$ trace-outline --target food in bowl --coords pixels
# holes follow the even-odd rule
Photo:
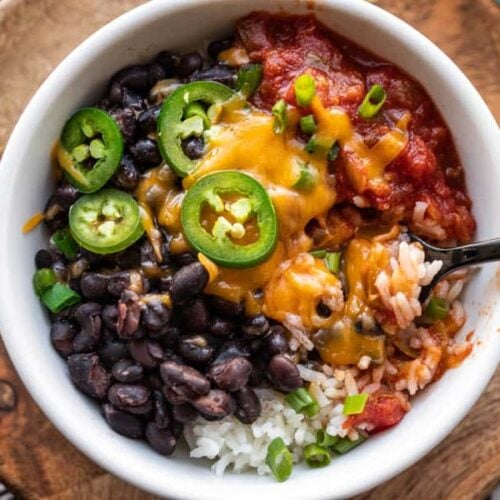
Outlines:
[[[397,424],[411,408],[410,398],[468,355],[472,344],[454,339],[466,316],[458,299],[467,276],[463,270],[446,277],[424,305],[419,300],[420,291],[440,271],[440,261],[426,262],[422,247],[409,238],[408,230],[441,245],[470,241],[476,228],[462,170],[449,130],[423,88],[399,69],[328,31],[314,17],[254,13],[237,22],[235,37],[209,43],[205,59],[196,51],[180,56],[162,51],[149,63],[124,68],[112,77],[106,96],[93,106],[77,110],[64,127],[53,154],[57,185],[45,209],[26,229],[43,219],[51,234],[49,246],[36,252],[35,290],[52,317],[51,341],[67,362],[70,378],[81,391],[100,402],[105,419],[114,430],[130,438],[144,438],[157,452],[169,456],[184,437],[193,458],[216,459],[213,470],[220,475],[229,465],[236,471],[252,468],[285,481],[299,459],[314,467],[329,465],[333,455],[346,453],[374,434]]]

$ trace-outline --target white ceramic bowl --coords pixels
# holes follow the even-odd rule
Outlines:
[[[49,167],[49,152],[66,119],[79,107],[94,102],[114,72],[125,65],[146,60],[161,49],[182,50],[230,32],[239,17],[255,9],[306,12],[308,2],[296,0],[255,0],[248,2],[233,0],[156,0],[147,3],[112,22],[87,40],[68,56],[40,88],[21,117],[7,147],[1,164],[0,233],[0,328],[10,356],[29,391],[45,413],[68,439],[100,465],[139,487],[169,498],[226,499],[285,498],[289,500],[328,499],[351,496],[379,484],[414,463],[447,435],[476,401],[490,378],[499,360],[500,338],[497,327],[500,323],[499,284],[495,265],[485,266],[474,278],[465,295],[465,306],[469,317],[464,333],[474,329],[476,339],[481,339],[472,354],[459,368],[450,371],[415,400],[413,409],[398,426],[371,439],[361,447],[336,461],[329,468],[314,470],[298,467],[288,482],[279,485],[269,478],[248,474],[227,474],[223,479],[215,477],[205,463],[191,461],[184,456],[167,459],[150,450],[145,444],[124,438],[110,430],[94,404],[75,389],[69,380],[65,364],[50,345],[47,318],[32,291],[33,255],[45,242],[46,235],[39,229],[23,237],[20,226],[34,213],[42,208],[52,188]],[[500,236],[500,168],[500,141],[495,120],[472,85],[448,57],[423,36],[390,14],[362,0],[326,0],[314,2],[317,17],[330,28],[400,66],[420,81],[433,98],[451,129],[464,165],[478,223],[477,239]]]

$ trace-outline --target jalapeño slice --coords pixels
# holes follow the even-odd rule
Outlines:
[[[224,171],[206,175],[199,180],[186,192],[181,209],[181,220],[184,233],[191,246],[221,266],[241,268],[253,266],[266,259],[272,252],[277,244],[278,232],[278,223],[273,203],[263,186],[251,176],[237,171]]]
[[[179,176],[184,177],[196,168],[196,162],[185,155],[182,148],[182,140],[192,136],[201,136],[208,125],[212,124],[217,113],[217,107],[231,98],[234,94],[233,90],[219,83],[207,81],[200,81],[186,84],[178,88],[167,98],[162,106],[158,121],[158,145],[163,158]],[[193,111],[192,103],[197,103],[198,112],[194,115],[190,112],[186,114],[186,110]],[[206,115],[201,116],[204,110]]]
[[[68,120],[63,129],[57,150],[59,163],[70,183],[80,191],[84,193],[91,193],[101,189],[112,176],[120,164],[123,152],[123,139],[119,127],[113,118],[103,110],[89,107],[81,109]]]
[[[130,195],[115,189],[107,189],[96,193],[83,196],[71,207],[69,214],[69,224],[72,236],[80,246],[96,254],[109,254],[118,252],[130,246],[140,238],[144,231],[141,221],[138,204]]]

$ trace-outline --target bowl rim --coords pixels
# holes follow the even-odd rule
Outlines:
[[[19,375],[35,401],[49,419],[68,440],[100,466],[126,481],[159,495],[167,495],[171,498],[195,498],[202,483],[193,479],[193,485],[179,484],[175,481],[169,482],[168,488],[158,483],[146,483],[140,470],[124,470],[119,456],[114,456],[111,451],[106,452],[81,435],[66,414],[65,410],[56,404],[57,397],[47,398],[45,392],[37,385],[32,382],[35,372],[23,359],[22,342],[16,335],[16,319],[15,298],[11,296],[5,285],[0,280],[0,302],[2,306],[0,317],[0,329],[6,348]],[[80,64],[92,58],[94,53],[111,44],[117,35],[125,30],[131,32],[154,20],[157,14],[165,15],[185,7],[203,4],[207,0],[178,0],[168,3],[161,0],[152,0],[129,11],[110,22],[85,40],[68,55],[49,76],[34,95],[22,114],[10,137],[1,162],[0,183],[9,192],[8,165],[16,162],[16,151],[24,149],[23,137],[25,129],[30,127],[30,117],[51,93],[54,86],[63,85]],[[484,133],[493,141],[498,139],[498,131],[495,119],[475,88],[450,58],[420,32],[388,12],[364,0],[315,0],[321,7],[327,8],[331,5],[340,6],[354,16],[363,17],[369,16],[384,30],[404,40],[408,44],[418,47],[437,61],[432,64],[441,66],[440,72],[457,81],[484,120]],[[445,422],[431,431],[428,440],[400,461],[389,460],[384,470],[376,475],[368,473],[358,484],[333,493],[342,497],[351,496],[365,491],[391,478],[415,463],[441,441],[461,420],[480,396],[493,374],[500,355],[500,342],[495,338],[497,349],[483,356],[488,362],[487,366],[467,389],[458,410]],[[325,500],[332,498],[332,492],[317,482],[314,492],[308,491],[310,498]],[[0,213],[7,214],[12,193],[0,197]],[[0,222],[0,245],[8,236],[7,227],[2,218]],[[290,500],[302,498],[305,492],[299,488],[294,492],[287,489]],[[7,271],[7,260],[2,246],[4,258],[0,260],[0,275]],[[215,494],[205,489],[206,498],[220,498],[217,487]],[[211,0],[212,8],[228,0]]]

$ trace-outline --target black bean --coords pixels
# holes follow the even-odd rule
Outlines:
[[[206,378],[197,370],[186,365],[182,365],[173,361],[166,361],[161,365],[160,370],[161,376],[167,388],[187,401],[208,393],[210,389],[210,384]]]
[[[244,387],[247,383],[252,370],[252,365],[245,357],[234,357],[213,365],[208,372],[209,377],[220,389],[231,392],[239,390]]]
[[[145,435],[148,442],[153,449],[159,453],[166,456],[170,455],[174,452],[176,445],[176,439],[173,435],[170,430],[166,429],[160,429],[154,422],[150,422],[146,424]]]
[[[181,356],[189,362],[196,365],[202,365],[208,363],[213,358],[214,352],[213,347],[209,345],[205,337],[197,335],[186,337],[181,339],[178,345],[178,351]]]
[[[184,424],[186,424],[195,420],[197,416],[197,414],[193,407],[186,403],[178,405],[172,406],[172,418],[177,422]]]
[[[116,332],[117,328],[118,318],[118,306],[114,305],[106,305],[103,309],[101,317],[105,327],[112,332]]]
[[[197,71],[193,73],[189,76],[189,81],[212,81],[220,83],[230,87],[234,87],[236,80],[236,71],[237,70],[225,65],[219,64],[206,69]]]
[[[130,273],[126,271],[122,271],[110,275],[108,280],[107,289],[109,294],[116,297],[120,297],[125,290],[130,286],[131,280]]]
[[[209,333],[217,337],[228,337],[234,332],[235,326],[233,322],[227,319],[222,318],[218,317],[214,317],[211,321],[208,328]]]
[[[51,253],[47,250],[43,249],[39,249],[41,250],[38,250],[35,256],[35,264],[37,268],[38,269],[45,268],[49,268],[52,266],[53,260]]]
[[[148,83],[150,87],[154,86],[157,82],[166,78],[166,73],[165,69],[162,64],[156,62],[149,65],[148,70]]]
[[[246,318],[242,326],[242,330],[244,334],[251,336],[261,336],[265,334],[269,329],[269,324],[266,317],[262,313],[251,317]]]
[[[141,132],[145,135],[156,132],[157,126],[157,121],[161,108],[161,107],[157,105],[151,107],[144,111],[138,116],[137,121],[138,126]]]
[[[133,110],[129,109],[118,108],[118,109],[112,111],[111,115],[117,123],[122,133],[124,140],[126,144],[131,144],[135,141],[137,127],[136,118],[135,114]]]
[[[247,386],[236,392],[233,393],[237,406],[234,414],[242,423],[249,424],[253,423],[260,415],[261,411],[261,405],[260,400],[255,391],[251,387]]]
[[[181,146],[184,153],[189,159],[194,160],[201,158],[204,154],[205,148],[205,143],[202,137],[191,136],[181,141]]]
[[[179,254],[174,254],[173,253],[172,258],[175,264],[180,267],[183,267],[193,263],[198,262],[197,258],[196,257],[193,253],[188,252],[184,252]]]
[[[119,188],[128,191],[132,191],[136,189],[139,183],[140,179],[140,175],[138,170],[134,163],[133,159],[126,153],[122,158],[120,166],[114,175],[112,179],[113,184]]]
[[[266,346],[266,352],[271,356],[278,354],[284,354],[289,350],[289,346],[286,335],[286,331],[284,327],[280,325],[273,325],[270,329],[268,333],[265,338]]]
[[[157,342],[147,339],[130,341],[129,350],[132,358],[146,368],[151,369],[155,368],[160,364],[163,359],[163,350]]]
[[[140,249],[138,244],[130,247],[121,252],[114,254],[113,259],[116,264],[122,269],[138,268],[140,265]]]
[[[143,111],[146,107],[146,103],[142,96],[131,90],[127,88],[123,88],[122,95],[122,104],[124,109],[131,110],[135,113],[139,113]]]
[[[160,278],[157,282],[157,286],[158,286],[160,292],[170,292],[172,280],[172,275],[168,274],[170,275],[165,275]]]
[[[167,308],[167,306],[162,303],[158,302],[153,302],[148,304],[145,310],[142,315],[143,324],[148,331],[149,332],[159,332],[165,328],[169,323],[172,316],[171,309]]]
[[[107,340],[98,351],[100,357],[102,362],[106,367],[111,368],[115,363],[124,358],[129,358],[129,352],[126,344],[118,340]]]
[[[103,413],[108,424],[112,429],[120,434],[130,438],[139,438],[143,436],[143,423],[141,419],[134,415],[118,410],[108,403],[103,405]]]
[[[162,158],[155,140],[146,137],[139,139],[136,143],[131,146],[130,151],[133,157],[137,164],[143,167],[151,167],[159,165],[162,161]]]
[[[182,268],[173,275],[171,287],[171,297],[174,304],[182,304],[188,301],[203,290],[208,282],[209,277],[208,272],[202,264],[197,261]]]
[[[126,359],[122,359],[113,365],[112,370],[112,374],[114,378],[120,382],[126,383],[130,383],[139,381],[143,376],[143,369],[141,365],[131,360]]]
[[[139,329],[141,317],[141,306],[139,303],[139,297],[135,292],[127,291],[123,293],[118,305],[118,313],[117,332],[120,337],[125,339],[140,338],[144,333]]]
[[[156,370],[157,371],[152,371],[146,372],[146,373],[143,379],[144,383],[153,390],[157,391],[161,391],[161,390],[163,386],[163,382],[160,376],[158,371]]]
[[[249,358],[251,355],[251,353],[247,346],[246,346],[240,342],[231,340],[225,343],[221,348],[213,364],[221,363],[229,359],[236,357],[242,357]]]
[[[124,68],[118,71],[112,78],[112,82],[118,82],[122,87],[126,87],[133,90],[138,91],[146,91],[148,88],[148,71],[146,67],[139,65],[133,65]]]
[[[257,357],[252,360],[252,371],[249,378],[249,385],[253,387],[261,387],[264,383],[266,378],[265,375],[266,367],[265,360],[261,357]]]
[[[186,331],[195,332],[203,332],[208,328],[210,317],[208,308],[205,302],[202,298],[196,298],[193,302],[185,305],[182,310],[183,327]]]
[[[155,58],[155,62],[160,64],[164,67],[166,77],[169,78],[175,75],[176,70],[179,60],[179,56],[171,52],[167,51],[159,52]]]
[[[75,318],[80,324],[81,330],[75,337],[73,340],[73,350],[76,352],[90,352],[95,348],[100,340],[101,336],[102,321],[101,318],[102,307],[98,303],[90,302],[81,305],[76,309]]]
[[[74,384],[83,392],[93,398],[98,399],[104,399],[108,391],[110,378],[109,375],[103,367],[100,362],[99,356],[93,353],[87,354],[74,354],[68,357],[68,367],[71,378]]]
[[[180,77],[185,78],[194,72],[201,69],[203,65],[203,60],[201,56],[198,52],[191,52],[183,55],[180,59],[177,70]]]
[[[213,59],[217,59],[218,55],[223,51],[228,49],[232,47],[233,43],[231,39],[225,39],[223,40],[217,40],[210,42],[207,48],[208,55]]]
[[[122,101],[122,97],[123,93],[122,90],[122,86],[119,81],[115,81],[111,83],[108,94],[108,99],[110,104],[115,105],[120,105]],[[105,109],[109,106],[105,103],[103,103],[104,110]]]
[[[81,293],[87,298],[93,300],[100,300],[105,298],[108,294],[108,286],[109,276],[100,273],[88,272],[83,274],[80,284]]]
[[[58,321],[52,324],[50,332],[51,341],[55,348],[62,356],[66,357],[73,353],[72,341],[76,334],[74,326],[70,323],[66,321]]]
[[[108,398],[115,408],[135,414],[143,414],[148,413],[152,410],[151,391],[149,388],[141,384],[130,384],[114,383],[109,389],[108,394]]]
[[[192,403],[197,412],[207,420],[220,420],[233,413],[236,407],[234,399],[226,392],[216,389],[212,389],[207,394],[196,399]]]
[[[157,337],[158,342],[166,349],[171,349],[176,348],[180,340],[181,336],[181,331],[179,327],[173,326],[168,326],[160,337]]]
[[[68,277],[68,270],[65,264],[62,260],[55,260],[53,263],[52,268],[56,275],[57,280],[60,281],[67,281]]]
[[[275,355],[268,364],[267,373],[270,380],[277,389],[284,392],[289,392],[302,386],[303,384],[298,368],[293,362],[283,355]]]
[[[169,409],[167,402],[164,396],[160,390],[154,390],[153,394],[154,408],[154,421],[157,426],[161,429],[165,429],[169,427],[170,422],[170,418]]]
[[[209,303],[212,309],[214,310],[222,316],[232,318],[237,318],[243,314],[244,310],[243,304],[226,300],[220,297],[216,296],[209,296]]]

